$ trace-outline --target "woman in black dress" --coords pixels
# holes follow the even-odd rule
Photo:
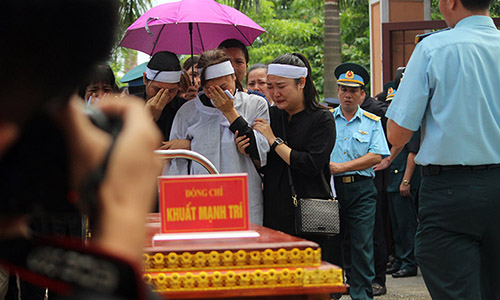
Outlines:
[[[268,67],[267,85],[269,93],[275,104],[270,110],[271,126],[263,120],[256,120],[253,128],[263,134],[271,147],[267,160],[267,165],[262,168],[264,175],[264,226],[295,235],[294,208],[287,167],[290,167],[294,186],[299,198],[318,198],[327,199],[331,197],[329,160],[336,138],[335,124],[332,113],[319,104],[319,97],[311,77],[311,68],[306,58],[299,53],[282,55],[274,60]],[[305,238],[316,241],[322,246],[323,254],[329,253],[328,238],[324,236],[306,236]],[[323,258],[332,262],[331,255],[323,255]]]

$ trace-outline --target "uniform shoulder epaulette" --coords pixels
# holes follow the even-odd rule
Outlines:
[[[375,115],[365,111],[364,113],[363,111],[363,115],[375,121],[380,121],[381,117]]]
[[[427,33],[421,34],[415,36],[415,44],[417,44],[423,40],[425,38],[431,35],[432,35],[445,31],[452,29],[449,27],[444,29],[443,29]]]

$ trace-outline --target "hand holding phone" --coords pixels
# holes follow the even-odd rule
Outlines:
[[[225,89],[227,90],[224,90],[225,94],[231,99],[234,100],[234,97],[229,90]]]

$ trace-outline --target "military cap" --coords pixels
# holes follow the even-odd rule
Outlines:
[[[336,67],[334,73],[337,79],[337,84],[340,85],[352,87],[359,87],[364,86],[368,83],[370,78],[368,73],[365,68],[360,65],[353,63],[343,63]]]
[[[128,83],[129,86],[139,86],[144,85],[143,80],[143,74],[146,70],[147,62],[138,65],[126,73],[120,80],[120,82],[124,83]]]
[[[386,95],[386,101],[392,101],[396,92],[396,85],[395,81],[391,81],[384,84],[384,92]]]
[[[336,106],[340,105],[340,103],[338,98],[325,98],[324,101],[328,106],[332,106],[336,107]]]

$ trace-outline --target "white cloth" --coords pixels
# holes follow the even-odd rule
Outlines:
[[[199,97],[187,102],[178,110],[171,129],[170,140],[177,139],[186,139],[191,140],[191,150],[198,152],[210,160],[221,173],[248,173],[249,208],[250,222],[261,225],[263,224],[263,199],[261,178],[254,165],[251,158],[238,152],[234,139],[234,135],[229,128],[230,124],[221,112],[217,109],[203,105]],[[234,106],[237,112],[252,126],[256,118],[261,118],[270,123],[267,101],[260,96],[237,92],[234,101]],[[254,130],[255,138],[262,167],[267,163],[267,153],[270,148],[268,142],[262,134]],[[187,175],[187,159],[175,159],[171,161],[168,175]],[[191,163],[190,174],[207,174],[206,170],[197,163]]]
[[[234,74],[234,70],[230,61],[229,60],[224,62],[206,67],[205,74],[205,80],[208,80],[232,74]],[[201,70],[200,73],[201,75]]]
[[[161,82],[168,83],[179,83],[182,73],[182,71],[163,71],[153,70],[147,67],[146,68],[146,77],[148,80]]]
[[[309,70],[305,67],[301,67],[292,65],[284,64],[269,64],[268,67],[267,75],[274,75],[287,78],[296,79],[303,77],[307,77],[308,71]]]

